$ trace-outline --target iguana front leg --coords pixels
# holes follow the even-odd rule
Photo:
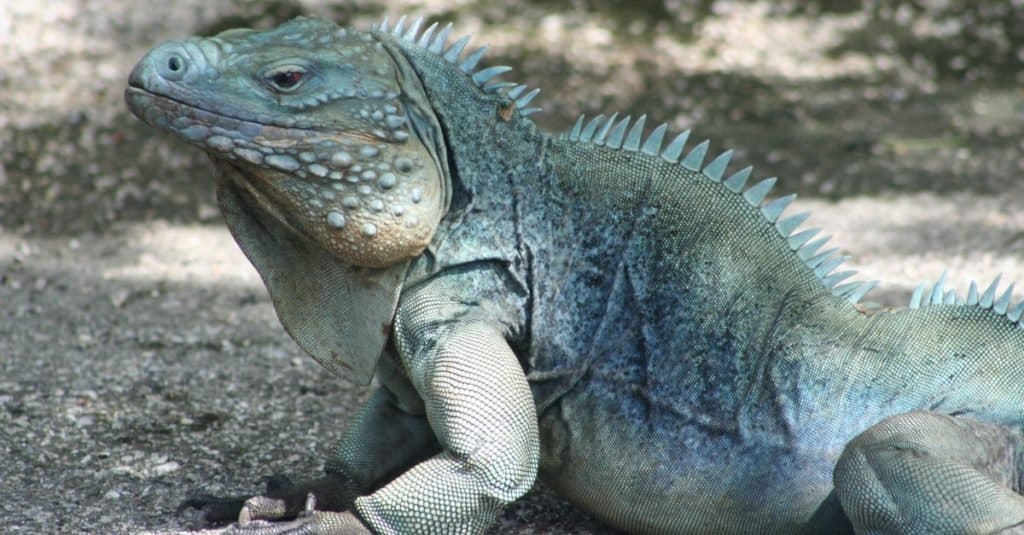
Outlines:
[[[964,417],[953,417],[924,411],[902,414],[885,419],[862,433],[848,444],[835,468],[834,479],[837,494],[857,533],[925,533],[929,534],[990,533],[1024,533],[1024,497],[1014,491],[1014,486],[1019,485],[1022,440],[1020,430],[987,423]]]
[[[529,386],[518,360],[496,328],[483,322],[447,323],[430,334],[417,332],[416,337],[427,340],[411,351],[406,361],[407,370],[424,402],[427,422],[444,450],[412,467],[378,490],[355,500],[355,513],[377,533],[479,533],[492,524],[501,508],[527,492],[535,480],[539,457],[539,442],[536,415]],[[382,413],[395,410],[375,396],[344,439],[337,468],[366,485],[400,464],[388,456],[403,458],[425,450],[424,439],[415,426],[409,426],[409,443],[387,444],[372,430],[399,415]],[[308,512],[295,521],[274,525],[257,523],[232,529],[231,533],[255,535],[283,533],[337,535],[354,532],[352,513]],[[274,508],[257,499],[252,512],[242,514],[248,518],[275,518]],[[398,427],[384,424],[390,433]]]
[[[317,509],[324,511],[345,511],[351,509],[356,497],[369,493],[409,467],[437,453],[440,449],[425,417],[405,410],[393,394],[386,388],[378,388],[350,422],[335,455],[328,461],[324,477],[295,483],[279,478],[272,479],[264,495],[252,497],[217,498],[205,495],[192,497],[183,504],[203,510],[205,518],[212,523],[230,522],[240,518],[245,523],[250,520],[276,520],[293,518],[306,510],[308,496],[313,495]],[[245,533],[273,533],[271,526],[252,525],[238,531]],[[294,526],[290,524],[278,524],[272,528],[286,531]],[[306,518],[300,521],[308,524],[312,519]]]
[[[410,314],[417,320],[400,324],[399,345],[410,378],[424,401],[427,419],[444,449],[437,455],[415,466],[376,492],[356,499],[356,511],[379,533],[453,533],[481,532],[492,523],[503,506],[525,494],[535,481],[539,456],[538,426],[532,396],[520,364],[497,327],[483,321],[449,322],[430,320],[451,317],[440,304],[404,302],[414,309]]]

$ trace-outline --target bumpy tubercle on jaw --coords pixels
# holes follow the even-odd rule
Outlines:
[[[302,231],[354,265],[383,266],[417,254],[429,243],[440,216],[441,179],[427,150],[420,144],[385,142],[366,144],[355,142],[346,135],[323,135],[263,156],[263,166],[273,168],[278,179],[263,182],[263,186],[278,189],[276,197],[291,207],[284,207],[301,220]]]

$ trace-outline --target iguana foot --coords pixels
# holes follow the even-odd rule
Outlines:
[[[294,520],[274,522],[288,513],[285,500],[263,496],[250,498],[246,502],[238,516],[238,523],[228,528],[222,535],[371,535],[372,531],[352,512],[316,511],[316,500],[313,494],[308,494],[304,511]]]
[[[204,519],[210,525],[223,525],[240,520],[248,509],[249,519],[280,520],[293,518],[309,509],[307,502],[309,494],[316,496],[323,509],[333,511],[344,511],[351,508],[358,493],[350,480],[339,475],[330,474],[322,478],[295,483],[285,476],[272,476],[266,480],[266,490],[262,496],[252,497],[253,495],[224,497],[219,497],[207,494],[195,494],[186,499],[179,507],[179,511],[189,508],[200,510]]]

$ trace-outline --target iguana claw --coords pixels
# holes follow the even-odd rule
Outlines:
[[[311,492],[307,497],[305,510],[294,520],[283,522],[271,522],[287,514],[284,500],[261,496],[248,499],[239,514],[238,523],[224,531],[223,535],[363,535],[373,534],[353,512],[316,511],[316,498]]]

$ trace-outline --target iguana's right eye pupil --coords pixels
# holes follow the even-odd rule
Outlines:
[[[171,56],[168,60],[167,66],[170,71],[175,72],[180,71],[182,66],[180,58],[176,56]]]
[[[303,78],[303,73],[299,71],[284,71],[276,73],[271,76],[271,82],[277,87],[284,89],[294,88]]]

